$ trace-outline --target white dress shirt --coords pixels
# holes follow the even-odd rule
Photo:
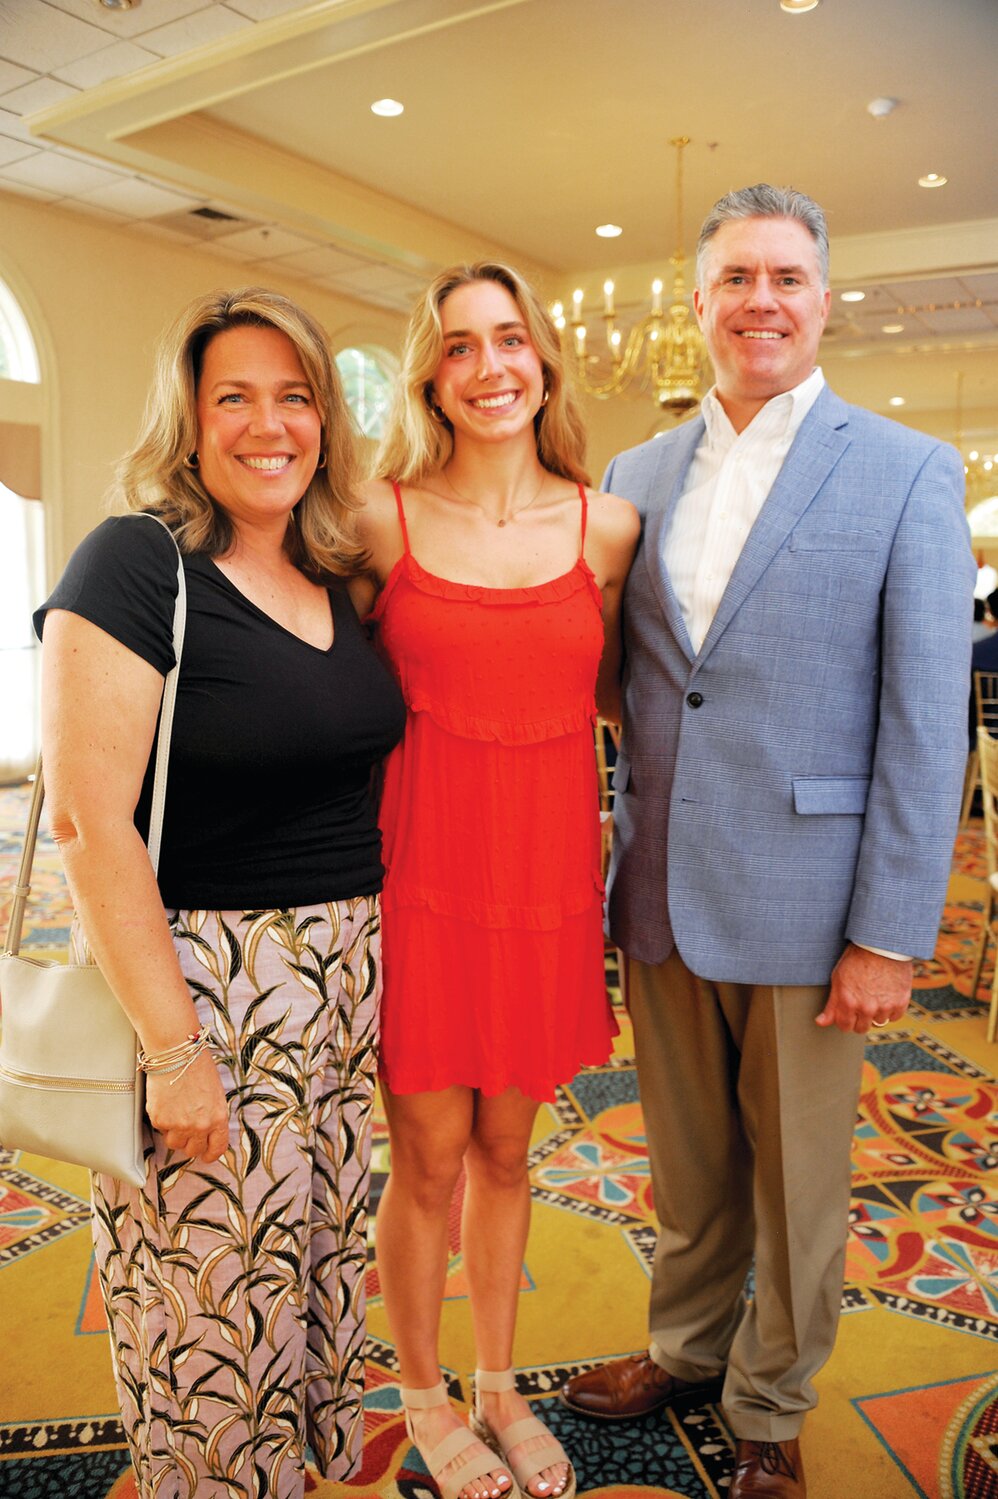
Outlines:
[[[707,427],[692,461],[665,540],[664,558],[695,652],[700,649],[750,531],[759,514],[802,422],[825,384],[820,367],[800,385],[769,400],[741,433],[736,433],[713,389],[704,397],[701,410]]]
[[[706,430],[695,453],[664,542],[664,559],[695,653],[700,650],[740,554],[803,421],[824,386],[823,372],[818,366],[800,385],[769,400],[741,433],[736,433],[712,387],[701,404]],[[882,949],[867,949],[883,956],[902,960],[904,955]]]

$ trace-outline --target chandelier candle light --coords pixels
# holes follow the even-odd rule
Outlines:
[[[651,311],[632,327],[625,346],[615,310],[613,280],[605,280],[603,312],[607,361],[587,350],[587,330],[583,317],[583,291],[574,290],[570,319],[559,302],[551,310],[564,342],[571,339],[579,386],[599,400],[620,394],[634,381],[650,389],[660,408],[667,413],[681,416],[699,404],[706,353],[703,337],[686,301],[682,231],[683,149],[690,143],[689,136],[679,136],[669,143],[676,148],[676,250],[669,260],[674,272],[672,299],[667,309],[663,309],[663,280],[652,281]]]

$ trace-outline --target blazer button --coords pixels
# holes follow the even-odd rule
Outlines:
[[[700,707],[704,700],[702,694],[696,691],[688,693],[686,701],[691,708],[696,709]]]

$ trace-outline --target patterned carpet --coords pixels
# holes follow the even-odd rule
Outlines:
[[[876,1036],[868,1049],[854,1152],[854,1189],[843,1321],[834,1357],[819,1379],[820,1407],[808,1420],[804,1440],[811,1499],[998,1499],[998,1127],[994,1070],[998,1052],[983,1037],[992,961],[988,957],[978,998],[966,995],[980,929],[983,858],[980,834],[971,831],[957,840],[950,894],[936,958],[920,967],[916,999],[904,1023]],[[729,1482],[732,1442],[714,1406],[692,1406],[623,1426],[589,1424],[560,1407],[553,1395],[567,1374],[599,1358],[636,1351],[644,1345],[649,1266],[654,1239],[648,1172],[627,1020],[622,1012],[622,1032],[612,1064],[585,1072],[539,1112],[531,1159],[535,1214],[522,1277],[518,1340],[521,1386],[570,1450],[585,1494],[721,1499]],[[115,1408],[104,1323],[94,1279],[87,1227],[87,1176],[77,1169],[0,1151],[0,1275],[2,1358],[0,1385],[0,1495],[28,1499],[132,1499],[135,1494]],[[352,1495],[372,1499],[428,1499],[434,1491],[403,1430],[392,1349],[372,1250],[369,1272],[369,1346],[365,1460],[362,1475],[348,1486],[309,1480],[316,1499]],[[442,1343],[454,1397],[466,1399],[473,1358],[455,1203]],[[64,951],[69,916],[54,850],[43,843],[26,949],[39,955]],[[0,890],[13,882],[25,805],[23,791],[0,791]],[[389,1168],[383,1121],[376,1142],[376,1198]],[[608,962],[608,985],[617,998],[617,971]]]

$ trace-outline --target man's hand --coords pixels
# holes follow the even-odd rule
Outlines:
[[[866,1033],[872,1026],[881,1026],[902,1016],[907,1008],[911,995],[913,979],[913,962],[909,959],[893,959],[849,943],[832,973],[829,997],[823,1011],[815,1018],[819,1027],[835,1026],[844,1032]]]

